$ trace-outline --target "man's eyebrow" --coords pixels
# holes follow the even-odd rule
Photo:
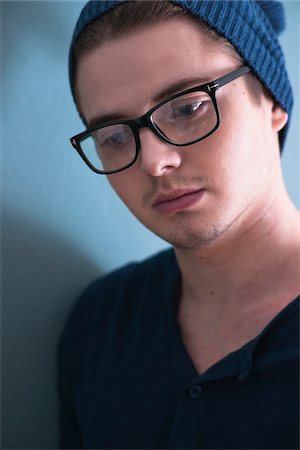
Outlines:
[[[182,79],[178,82],[175,82],[167,87],[167,88],[156,94],[153,100],[154,103],[158,103],[180,92],[190,88],[191,87],[203,85],[203,84],[208,83],[207,79],[202,79],[198,77],[196,78],[188,78]]]
[[[175,82],[169,86],[165,89],[156,94],[152,100],[153,104],[159,103],[164,100],[180,92],[195,86],[199,86],[203,84],[208,83],[207,79],[195,78],[186,78],[179,81],[180,82]],[[88,121],[88,128],[92,128],[103,123],[111,121],[120,120],[126,119],[123,114],[115,112],[114,113],[104,114],[99,114]]]
[[[106,122],[121,120],[123,119],[122,114],[118,113],[104,114],[102,114],[101,113],[89,120],[87,124],[88,128],[92,128]]]

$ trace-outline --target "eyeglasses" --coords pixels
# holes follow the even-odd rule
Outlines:
[[[71,143],[87,165],[95,172],[101,174],[111,174],[125,170],[134,164],[139,156],[140,148],[139,129],[146,127],[150,128],[161,140],[175,146],[181,147],[191,145],[208,137],[219,127],[220,119],[215,93],[221,87],[250,71],[249,67],[244,66],[209,83],[194,87],[179,93],[161,102],[142,116],[136,119],[105,122],[76,135],[70,139]]]

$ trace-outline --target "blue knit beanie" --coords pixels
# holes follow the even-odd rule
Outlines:
[[[220,35],[228,40],[262,83],[266,86],[276,100],[289,115],[289,121],[279,135],[281,150],[285,140],[291,114],[293,102],[293,94],[287,73],[283,54],[277,37],[285,28],[284,10],[282,4],[273,0],[175,0],[171,2],[178,4],[195,16],[201,19]],[[84,28],[95,19],[124,2],[126,0],[90,0],[84,7],[76,24],[70,48],[69,59],[69,73],[71,88],[74,99],[73,54],[74,45]]]

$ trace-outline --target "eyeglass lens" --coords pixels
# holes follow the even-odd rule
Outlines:
[[[212,100],[206,92],[198,91],[178,97],[164,104],[152,114],[152,121],[155,126],[159,128],[166,138],[177,144],[187,144],[201,138],[213,130],[217,122],[217,118],[214,105]]]
[[[86,139],[81,143],[81,147],[86,156],[96,169],[104,171],[112,171],[124,168],[134,160],[136,152],[135,138],[131,129],[127,124],[115,124],[113,125],[101,128],[95,131]]]
[[[158,133],[163,137],[176,144],[186,145],[200,139],[208,134],[214,129],[217,124],[217,114],[211,97],[205,92],[201,91],[197,91],[177,97],[164,104],[153,112],[151,120]],[[129,126],[125,124],[116,124],[98,129],[81,142],[81,147],[86,156],[96,169],[104,171],[112,171],[121,169],[132,163],[136,155],[136,145],[133,132]]]

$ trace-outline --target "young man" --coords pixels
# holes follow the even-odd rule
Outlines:
[[[284,25],[283,8],[276,1],[234,1],[121,2],[117,1],[88,2],[77,23],[70,51],[70,80],[76,106],[88,129],[70,140],[91,170],[107,176],[113,188],[132,212],[146,227],[172,244],[173,248],[139,264],[131,264],[93,283],[85,292],[72,313],[61,341],[59,355],[62,408],[62,448],[149,449],[295,449],[299,447],[299,392],[299,264],[300,252],[299,215],[287,194],[282,177],[280,160],[292,105],[292,94],[277,37]]]

